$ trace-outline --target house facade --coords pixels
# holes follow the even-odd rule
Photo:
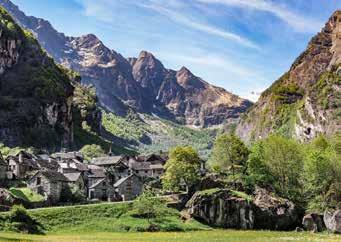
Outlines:
[[[45,197],[47,201],[48,201],[52,204],[59,202],[62,194],[63,189],[65,189],[68,185],[68,179],[62,174],[58,172],[54,171],[48,171],[40,170],[27,181],[27,184],[30,189],[35,192]]]
[[[144,184],[140,177],[135,174],[132,174],[132,175],[122,178],[115,183],[114,186],[115,196],[120,196],[123,201],[127,201],[132,200],[139,196],[142,193]]]
[[[92,184],[88,189],[88,199],[91,200],[95,199],[98,200],[107,201],[111,201],[113,194],[113,189],[106,178],[103,178]]]
[[[29,173],[33,173],[35,171],[39,170],[40,168],[37,162],[36,157],[24,151],[20,151],[16,156],[9,156],[5,159],[8,165],[8,169],[12,172],[13,177],[16,179],[24,179]]]

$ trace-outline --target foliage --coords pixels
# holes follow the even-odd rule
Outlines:
[[[36,221],[26,210],[23,206],[19,205],[14,205],[11,209],[8,215],[8,220],[10,224],[8,229],[18,232],[34,234],[41,234],[43,230],[41,224]]]
[[[152,224],[152,220],[159,219],[167,215],[168,209],[164,202],[159,198],[149,191],[146,191],[138,197],[134,202],[133,204],[134,214],[140,217],[146,218],[148,222],[148,223]]]
[[[249,157],[247,171],[249,176],[249,180],[253,185],[268,186],[272,186],[277,192],[280,195],[296,201],[300,200],[302,195],[302,184],[301,175],[303,171],[303,161],[304,153],[301,145],[296,141],[279,136],[272,135],[267,138],[257,142],[251,150],[250,159]]]
[[[192,148],[188,146],[182,147],[179,146],[170,150],[169,156],[169,160],[167,162],[165,166],[166,171],[162,179],[164,189],[169,190],[175,191],[179,191],[182,185],[184,185],[188,188],[195,184],[199,179],[199,175],[201,163],[200,159],[196,151]]]
[[[341,206],[341,153],[337,147],[341,145],[341,137],[337,135],[332,139],[328,140],[322,136],[316,137],[308,147],[304,163],[304,181],[305,195],[308,201],[308,210],[317,211],[322,211],[329,207],[336,208]]]
[[[14,197],[23,201],[33,203],[38,202],[42,202],[45,200],[44,197],[32,191],[31,189],[27,188],[15,188],[13,187],[9,189],[10,194]]]
[[[114,136],[120,138],[122,145],[133,147],[141,153],[153,153],[161,151],[159,150],[167,151],[171,148],[180,145],[184,146],[188,145],[193,147],[200,152],[201,157],[207,157],[210,152],[214,139],[218,131],[217,129],[194,129],[177,124],[173,122],[156,117],[144,114],[138,114],[130,110],[125,117],[122,117],[110,112],[102,112],[102,118],[103,116],[102,124],[104,129]]]
[[[92,145],[86,145],[81,148],[80,151],[82,153],[86,160],[90,161],[94,158],[96,158],[102,156],[106,153],[102,148],[101,146],[94,144],[90,144]]]
[[[244,166],[247,160],[249,152],[247,147],[245,145],[237,136],[233,135],[225,134],[218,136],[214,144],[213,150],[209,161],[210,167],[214,170],[223,171],[225,172],[235,168],[232,166]]]
[[[84,233],[127,232],[127,231],[136,232],[148,231],[150,225],[146,218],[137,218],[135,217],[132,203],[126,202],[124,203],[106,203],[87,205],[82,205],[62,207],[53,207],[31,210],[27,210],[28,214],[36,221],[44,225],[44,230],[48,233],[75,233],[80,234]],[[186,222],[181,221],[180,216],[178,211],[173,209],[167,208],[167,214],[157,219],[153,219],[153,223],[157,225],[161,231],[189,231],[207,229],[209,228],[193,220]],[[9,213],[0,213],[0,225],[1,225],[1,217],[6,216],[5,220],[8,221],[7,214]],[[3,226],[0,227],[0,231],[4,231],[7,229]]]

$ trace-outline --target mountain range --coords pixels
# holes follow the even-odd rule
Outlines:
[[[156,115],[156,116],[182,124],[200,127],[207,127],[235,121],[239,118],[240,114],[244,112],[253,104],[249,101],[241,98],[221,88],[211,85],[195,75],[185,67],[177,71],[165,68],[162,63],[147,51],[142,51],[137,58],[125,58],[120,54],[108,48],[94,35],[90,34],[79,37],[69,37],[56,31],[47,20],[25,15],[16,5],[7,0],[0,0],[0,4],[16,19],[20,26],[33,32],[36,37],[43,47],[59,64],[76,71],[82,76],[82,82],[86,84],[92,84],[96,89],[99,102],[106,109],[120,115],[125,115],[130,106],[138,112]]]

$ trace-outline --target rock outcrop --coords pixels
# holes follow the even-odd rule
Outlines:
[[[301,218],[300,213],[295,204],[287,199],[281,198],[271,194],[266,190],[261,188],[257,188],[255,192],[255,196],[253,202],[256,208],[255,211],[255,224],[254,228],[259,229],[282,230],[292,230],[296,228],[301,222]]]
[[[0,11],[0,53],[0,141],[10,146],[25,145],[35,146],[47,148],[61,143],[68,145],[72,140],[72,116],[71,111],[73,88],[68,77],[41,48],[40,46],[30,33],[24,31],[17,25],[9,14],[1,6]]]
[[[193,217],[210,225],[224,228],[247,229],[258,229],[281,230],[293,230],[300,224],[301,220],[300,214],[293,203],[285,199],[276,197],[271,195],[266,191],[262,189],[258,189],[253,201],[239,196],[237,194],[225,189],[212,189],[198,192],[190,199],[186,205],[188,213]]]
[[[205,193],[205,191],[197,192],[193,196],[186,205],[188,211],[191,216],[210,225],[223,228],[246,229],[250,229],[254,228],[254,221],[255,217],[254,212],[253,205],[245,199],[241,198],[231,195],[230,190],[220,190],[212,193]]]
[[[302,224],[304,228],[306,231],[319,232],[323,231],[326,228],[323,220],[323,216],[322,214],[310,213],[303,217]]]
[[[341,73],[340,69],[341,55],[341,11],[336,11],[331,17],[321,32],[312,38],[307,48],[296,60],[291,67],[289,71],[285,74],[263,93],[258,101],[247,113],[237,126],[237,134],[245,141],[250,142],[267,136],[271,133],[277,133],[296,138],[302,141],[310,140],[321,133],[329,135],[333,133],[341,128],[340,108],[341,86]]]
[[[329,231],[331,231],[335,233],[341,233],[341,210],[338,210],[334,211],[325,211],[323,220],[324,220],[325,225]]]
[[[45,20],[27,16],[8,0],[0,0],[0,5],[4,6],[15,18],[19,24],[33,32],[41,44],[57,62],[80,73],[82,77],[82,83],[93,84],[96,88],[98,98],[101,105],[117,114],[125,114],[129,106],[142,113],[155,114],[163,118],[184,124],[205,127],[230,122],[236,122],[237,118],[251,106],[251,102],[230,93],[223,89],[211,85],[193,74],[186,68],[176,71],[167,69],[150,53],[142,51],[138,57],[126,59],[116,52],[108,48],[95,36],[91,34],[78,37],[68,37],[58,32]]]

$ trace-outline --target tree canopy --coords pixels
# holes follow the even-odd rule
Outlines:
[[[171,149],[169,155],[169,159],[165,166],[166,171],[163,177],[162,176],[162,181],[164,189],[173,191],[177,191],[181,190],[182,185],[184,185],[188,188],[195,184],[199,179],[200,175],[200,171],[201,161],[199,155],[192,147],[186,146],[184,147],[178,147]]]

